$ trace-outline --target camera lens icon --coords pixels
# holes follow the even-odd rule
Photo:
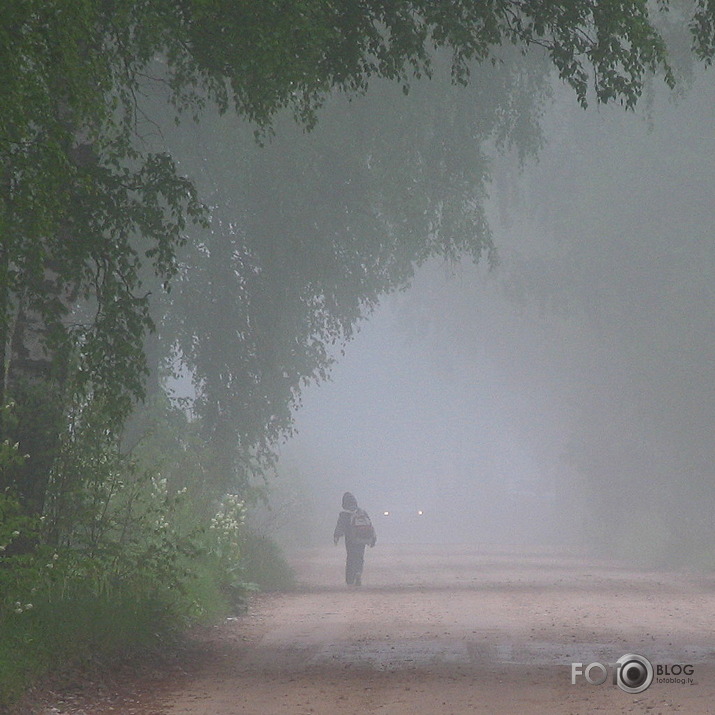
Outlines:
[[[620,666],[617,671],[617,685],[624,691],[631,694],[636,694],[644,691],[652,684],[654,673],[652,664],[644,656],[633,654],[628,654],[623,656],[616,661],[617,666]]]

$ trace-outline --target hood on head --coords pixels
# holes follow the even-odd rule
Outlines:
[[[343,509],[349,510],[353,510],[357,508],[357,501],[354,495],[349,492],[345,492],[342,498],[342,505]]]

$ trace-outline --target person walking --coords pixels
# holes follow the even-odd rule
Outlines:
[[[345,492],[342,498],[342,508],[334,532],[334,544],[337,545],[341,537],[345,538],[346,558],[345,580],[348,586],[360,587],[362,583],[362,574],[364,562],[364,554],[366,546],[374,547],[376,542],[376,534],[369,517],[363,509],[359,508],[355,496],[349,492]]]

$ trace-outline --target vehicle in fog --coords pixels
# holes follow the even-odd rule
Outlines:
[[[384,508],[377,512],[373,519],[379,540],[386,543],[432,543],[437,539],[438,523],[438,512],[428,509],[423,505],[394,505],[387,503]]]

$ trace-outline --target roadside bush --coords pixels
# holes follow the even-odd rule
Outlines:
[[[39,518],[33,524],[19,515],[19,509],[7,495],[0,499],[0,511],[16,515],[10,537],[24,541],[20,553],[12,553],[13,542],[4,543],[0,560],[0,708],[4,707],[46,673],[90,658],[97,662],[124,653],[165,643],[180,633],[199,610],[190,599],[186,585],[195,576],[189,566],[202,555],[195,534],[181,534],[168,520],[176,502],[163,493],[161,484],[144,485],[144,498],[136,500],[130,531],[124,539],[119,539],[115,528],[108,529],[90,542],[80,536],[55,546],[42,539],[44,525]],[[117,505],[111,505],[106,513],[116,510],[126,519],[121,498]],[[3,537],[8,528],[3,520]]]
[[[242,572],[245,580],[256,584],[258,588],[264,591],[283,591],[295,588],[295,575],[285,558],[279,545],[273,539],[247,529],[243,536],[244,551],[242,565]]]
[[[163,475],[121,452],[107,425],[85,413],[66,438],[52,474],[44,517],[28,517],[10,493],[0,494],[0,710],[6,707],[29,686],[51,671],[87,660],[98,662],[139,649],[163,645],[185,631],[189,624],[235,612],[248,589],[241,584],[240,547],[244,505],[237,497],[227,497],[210,523],[193,511],[186,488],[172,494]],[[16,459],[17,445],[0,448],[0,459]]]
[[[103,664],[118,656],[166,645],[182,635],[192,623],[214,621],[244,611],[248,595],[258,588],[269,590],[291,588],[293,576],[275,541],[250,532],[245,525],[246,507],[239,495],[227,494],[217,503],[186,465],[200,465],[205,457],[181,429],[182,415],[173,414],[169,429],[159,424],[131,454],[121,451],[117,429],[100,405],[87,401],[73,411],[52,467],[42,516],[29,517],[10,492],[0,493],[0,712],[31,686],[41,682],[45,675],[86,663]],[[23,463],[18,445],[0,444],[0,469]]]
[[[101,597],[88,590],[82,593],[77,587],[71,597],[60,599],[36,598],[32,608],[20,614],[5,614],[0,623],[0,712],[33,685],[41,685],[46,675],[60,676],[65,670],[91,662],[95,664],[107,663],[110,659],[129,655],[133,652],[166,646],[179,633],[162,599],[139,598],[129,593],[115,593]]]

